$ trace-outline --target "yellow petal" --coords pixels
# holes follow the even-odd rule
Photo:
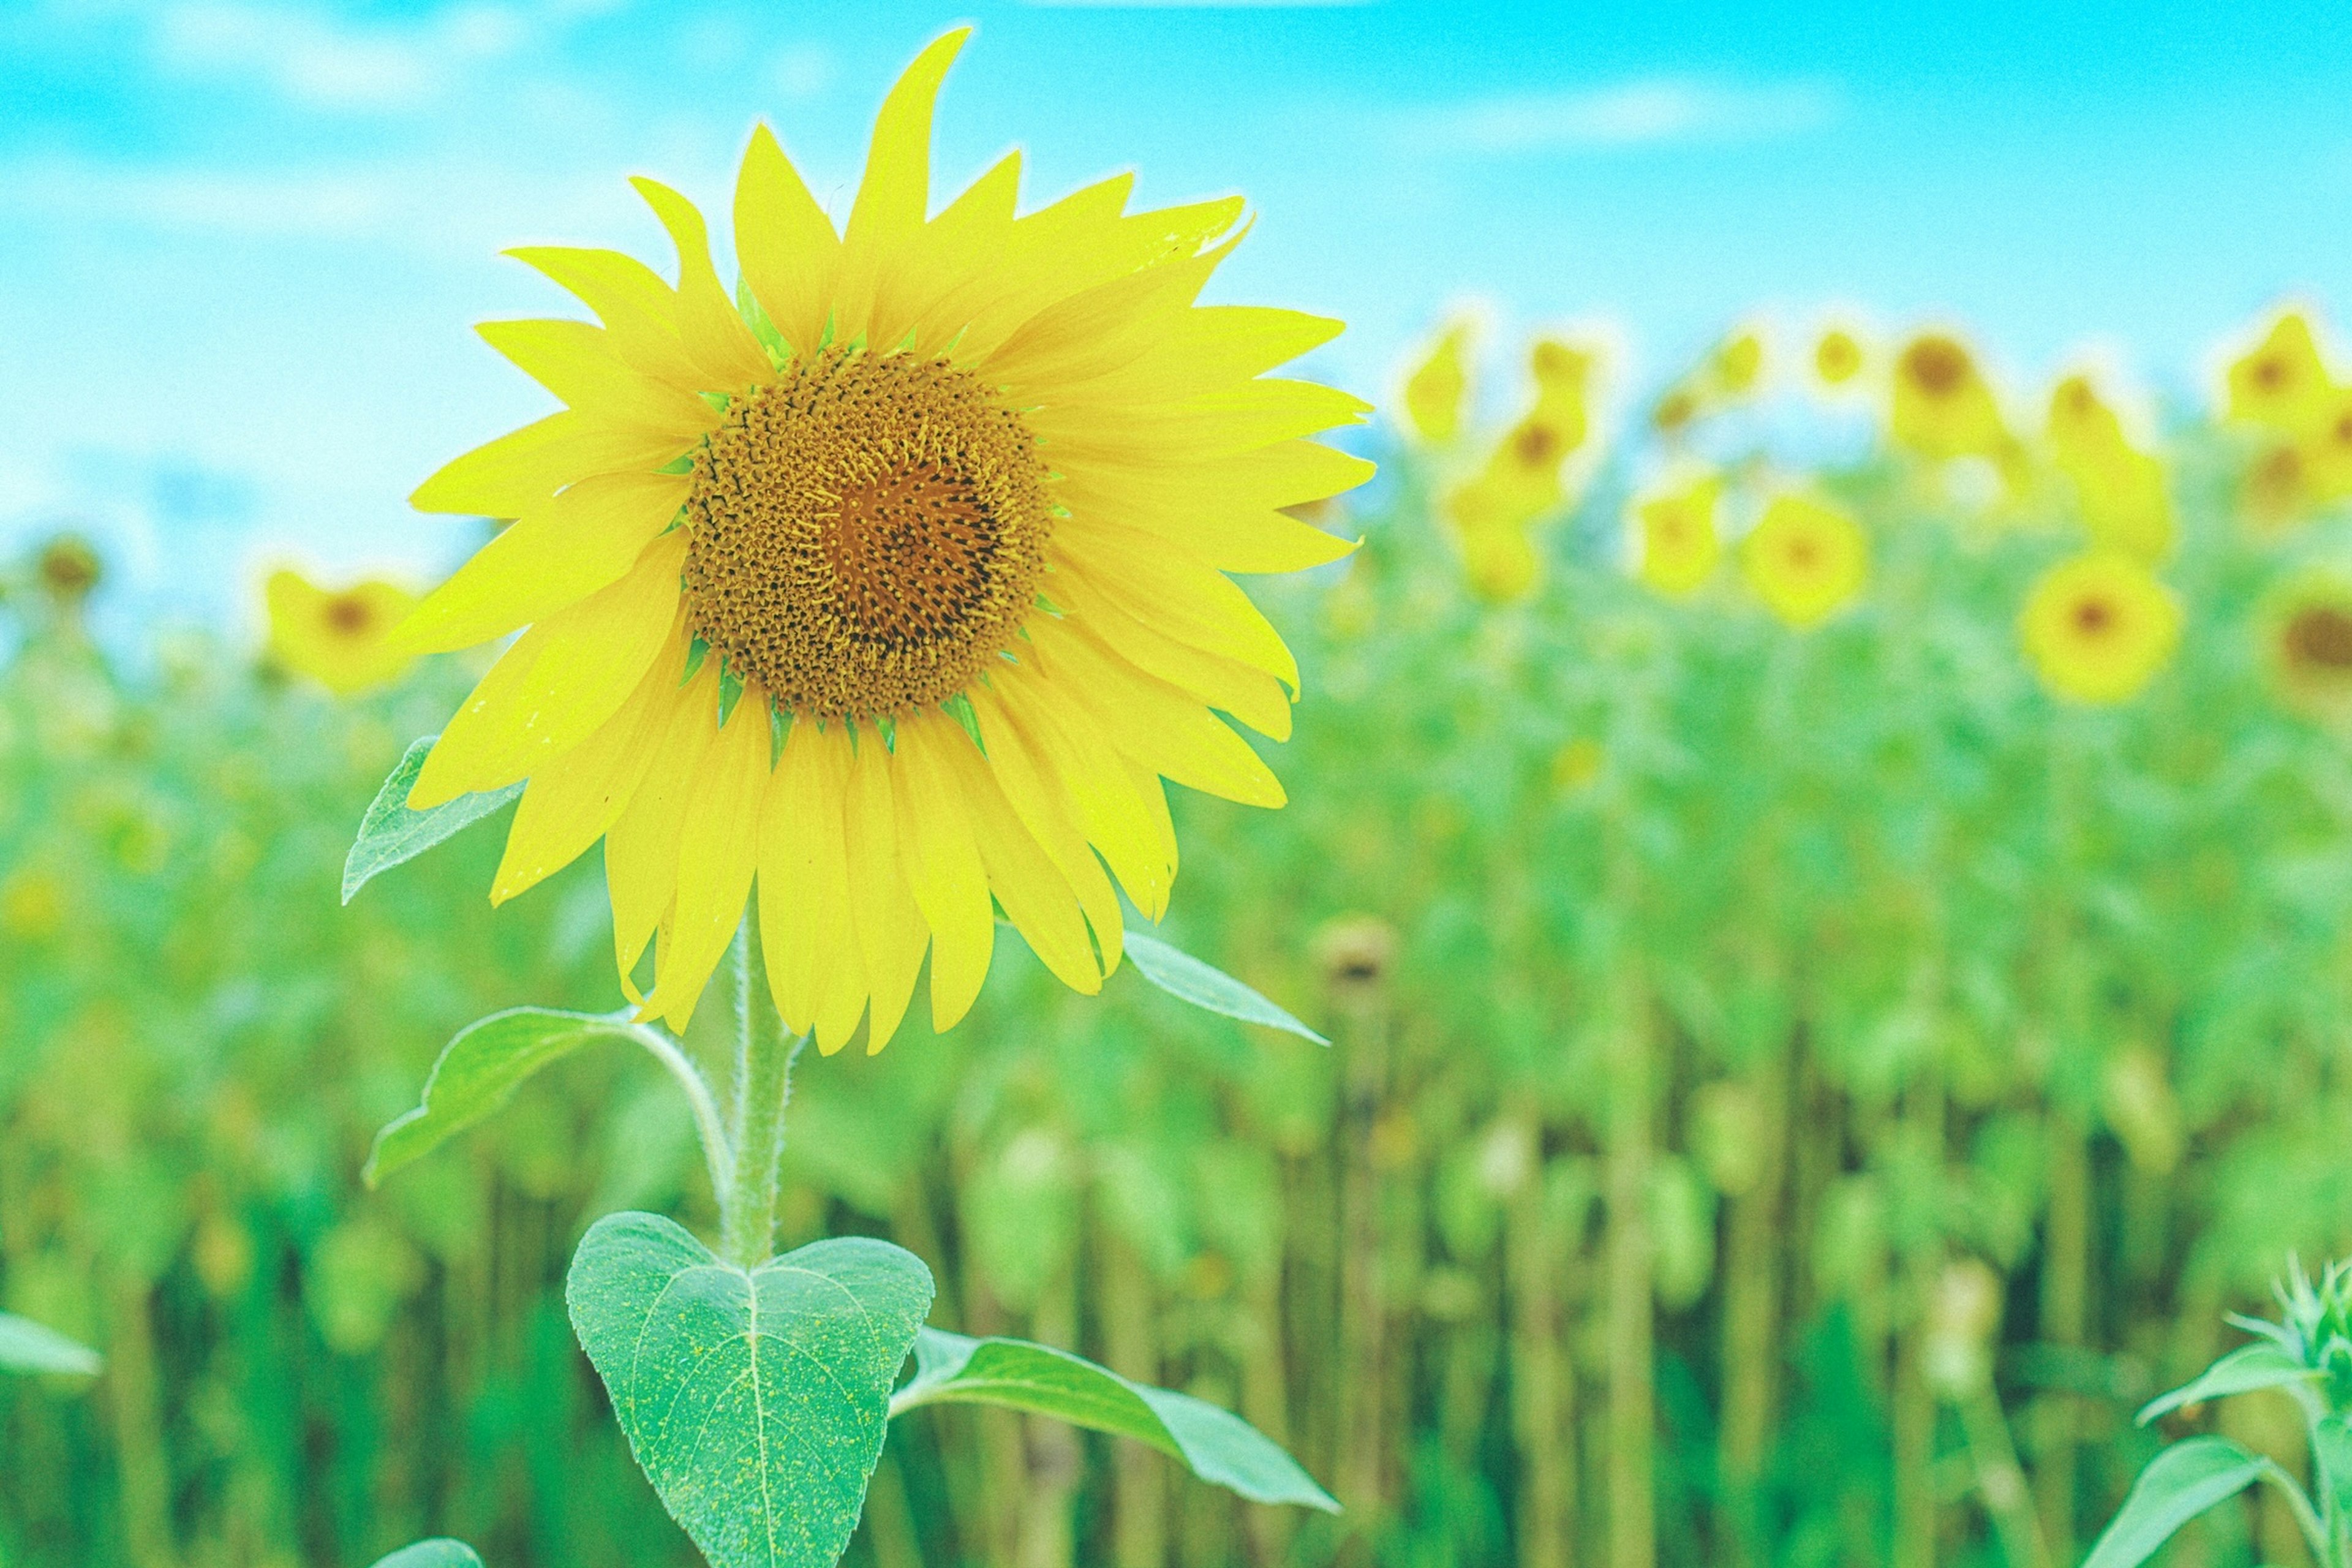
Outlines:
[[[629,367],[689,393],[701,390],[702,381],[677,332],[677,295],[652,269],[634,258],[608,249],[541,247],[510,248],[506,254],[525,262],[575,295],[600,317],[607,331],[606,347]]]
[[[1283,787],[1249,744],[1186,693],[1131,666],[1104,647],[1083,623],[1040,621],[1031,626],[1048,678],[1073,700],[1082,705],[1124,755],[1181,784],[1245,804],[1272,807],[1286,804]]]
[[[646,1002],[644,1016],[664,1017],[680,1033],[687,1027],[698,1000],[740,925],[758,863],[761,804],[769,783],[772,738],[766,695],[755,688],[743,691],[690,783],[675,894],[675,912],[654,992]]]
[[[1055,591],[1072,617],[1126,661],[1195,697],[1209,707],[1224,710],[1274,741],[1288,740],[1291,731],[1291,700],[1279,682],[1266,672],[1172,639],[1146,618],[1132,615],[1096,593],[1088,581],[1072,573],[1056,576]]]
[[[653,764],[605,837],[605,871],[613,914],[616,964],[625,987],[646,943],[673,907],[680,864],[680,851],[695,776],[717,734],[718,671],[710,660],[693,680],[669,693]]]
[[[975,747],[946,745],[937,751],[970,815],[989,885],[1011,921],[1051,972],[1066,984],[1086,995],[1098,993],[1103,980],[1082,912],[1070,887],[1006,801],[981,752]]]
[[[815,354],[824,331],[840,244],[832,225],[764,123],[756,128],[740,172],[734,206],[735,240],[741,271],[756,299],[785,342],[803,358]]]
[[[394,633],[394,645],[411,652],[449,651],[488,641],[566,608],[625,575],[673,520],[691,489],[692,476],[639,473],[592,476],[532,509],[482,547],[459,571],[429,595]]]
[[[671,436],[630,426],[602,426],[568,408],[479,447],[442,467],[409,498],[418,510],[513,519],[544,502],[559,489],[590,475],[628,469],[650,470],[665,466],[690,447],[695,437]]]
[[[1176,404],[1126,407],[1069,405],[1038,409],[1026,419],[1052,461],[1064,467],[1082,463],[1153,468],[1235,456],[1337,426],[1360,423],[1371,406],[1350,394],[1315,383],[1264,377]]]
[[[987,377],[1007,387],[1017,402],[1050,396],[1072,384],[1105,375],[1138,362],[1166,335],[1176,319],[1189,308],[1226,251],[1225,247],[1199,257],[1178,258],[1099,284],[1052,304],[1016,329],[984,362]]]
[[[674,646],[680,608],[677,580],[685,552],[681,534],[656,541],[629,576],[530,630],[505,653],[451,721],[429,757],[408,800],[419,811],[467,792],[499,788],[528,776],[587,737],[619,711],[662,647]]]
[[[1086,535],[1083,552],[1057,537],[1049,542],[1048,555],[1057,575],[1066,572],[1085,578],[1107,599],[1170,637],[1268,672],[1296,691],[1300,681],[1295,658],[1279,635],[1244,592],[1219,573],[1164,548],[1147,549],[1105,529]]]
[[[940,749],[971,742],[959,724],[943,713],[926,713],[898,722],[892,764],[896,826],[906,856],[913,894],[932,932],[931,998],[934,1030],[944,1031],[966,1015],[985,980],[992,950],[994,922],[986,873],[974,840],[972,822]]]
[[[1117,968],[1122,954],[1123,922],[1118,897],[1088,842],[1069,792],[1052,775],[991,689],[982,686],[970,693],[986,748],[986,763],[1022,825],[1035,838],[1075,892],[1093,931],[1106,974]]]
[[[683,651],[681,627],[648,666],[635,692],[614,715],[572,749],[542,766],[533,774],[519,805],[490,894],[495,906],[519,894],[573,861],[611,827],[645,776],[667,716],[667,699],[677,684],[676,671]]]
[[[654,379],[631,367],[614,352],[604,329],[583,321],[544,319],[481,323],[476,330],[488,343],[571,407],[605,424],[641,426],[649,434],[687,443],[717,426],[721,416],[698,395]]]
[[[1057,521],[1055,531],[1071,555],[1083,559],[1089,541],[1107,529],[1115,538],[1134,528],[1156,535],[1156,542],[1126,538],[1125,549],[1176,547],[1202,564],[1227,573],[1285,573],[1304,570],[1346,557],[1360,545],[1360,540],[1349,540],[1274,510],[1253,511],[1120,506],[1116,481],[1105,483],[1098,474],[1080,473],[1056,481],[1052,494],[1071,515]]]
[[[849,743],[838,728],[823,732],[813,721],[793,723],[770,784],[761,837],[759,880],[763,949],[772,993],[787,1026],[803,1036],[814,1029],[825,974],[823,960],[826,931],[847,927],[848,888],[844,853],[844,803]]]
[[[1065,392],[1089,401],[1139,403],[1175,402],[1215,391],[1283,365],[1331,340],[1344,329],[1341,321],[1283,309],[1243,306],[1195,306],[1172,321],[1146,353],[1129,365]]]
[[[1124,763],[1106,736],[1082,714],[1064,705],[1034,663],[995,674],[987,691],[1002,708],[1002,725],[992,715],[982,721],[992,746],[1024,746],[1039,776],[1055,780],[1066,793],[1087,834],[1132,901],[1152,921],[1163,915],[1170,889],[1169,869],[1147,802],[1134,788]],[[976,708],[983,700],[982,693],[973,693]]]
[[[928,45],[892,87],[879,112],[859,189],[846,227],[845,243],[854,258],[868,258],[904,243],[922,226],[928,212],[930,145],[935,102],[945,74],[972,30],[968,26],[950,30]]]
[[[891,757],[877,742],[858,747],[852,769],[846,816],[851,901],[858,940],[872,993],[867,1052],[876,1055],[889,1042],[905,1016],[931,937],[913,894],[899,841],[891,781]]]
[[[685,349],[704,378],[704,390],[731,393],[769,379],[772,372],[767,355],[729,297],[715,270],[710,255],[707,226],[698,208],[679,193],[659,182],[639,175],[631,181],[671,237],[679,256],[679,279],[676,297],[677,326]]]
[[[905,256],[883,268],[877,278],[869,327],[874,342],[895,342],[913,332],[912,352],[927,355],[943,353],[961,331],[967,318],[948,313],[942,304],[964,290],[976,276],[986,277],[992,269],[986,264],[1003,252],[1013,225],[1022,163],[1018,149],[1011,151],[929,223]]]

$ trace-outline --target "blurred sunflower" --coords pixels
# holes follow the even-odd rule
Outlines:
[[[1668,596],[1684,596],[1700,588],[1713,573],[1722,552],[1716,516],[1724,484],[1718,476],[1709,474],[1635,502],[1634,513],[1638,576],[1652,590]]]
[[[1832,327],[1822,331],[1814,345],[1813,363],[1814,374],[1822,385],[1834,388],[1845,386],[1855,379],[1864,368],[1865,357],[1864,348],[1857,335],[1845,328]]]
[[[1705,367],[1705,379],[1711,389],[1727,399],[1743,398],[1754,393],[1759,384],[1765,365],[1765,342],[1760,330],[1751,326],[1739,328],[1717,345],[1709,355]]]
[[[397,680],[414,663],[414,656],[393,645],[392,633],[417,605],[415,595],[391,583],[372,579],[337,591],[320,587],[292,570],[279,570],[268,578],[264,591],[269,623],[268,650],[277,662],[292,672],[310,678],[339,696],[354,695]]]
[[[2290,309],[2278,314],[2262,342],[2230,365],[2226,374],[2227,416],[2233,420],[2283,429],[2300,430],[2310,426],[2333,383],[2320,353],[2312,322],[2304,311]]]
[[[2161,461],[2132,445],[2117,415],[2101,397],[2089,377],[2078,374],[2061,382],[2053,391],[2046,430],[2057,466],[2074,484],[2085,530],[2098,544],[2123,551],[2152,563],[2168,555],[2175,542],[2176,521]]]
[[[2247,521],[2263,531],[2279,531],[2299,520],[2317,500],[2311,466],[2301,445],[2286,440],[2262,450],[2248,466],[2240,481],[2241,507]]]
[[[1671,437],[1678,436],[1695,422],[1702,411],[1698,394],[1686,384],[1678,384],[1661,394],[1652,407],[1650,420],[1653,428],[1662,436]]]
[[[1161,780],[1270,807],[1285,794],[1261,759],[1213,710],[1282,739],[1298,673],[1282,640],[1225,573],[1292,571],[1343,556],[1352,546],[1278,511],[1359,484],[1370,466],[1304,438],[1366,411],[1344,393],[1261,374],[1331,338],[1339,323],[1284,310],[1193,304],[1238,238],[1239,199],[1128,215],[1129,174],[1016,217],[1017,152],[928,219],[932,103],[968,28],[928,46],[886,98],[845,233],[837,232],[764,125],[754,132],[734,194],[740,310],[719,282],[697,209],[661,184],[635,182],[679,250],[677,286],[615,252],[541,248],[515,253],[577,294],[604,320],[492,323],[483,335],[570,406],[452,463],[419,489],[416,505],[520,519],[422,605],[403,629],[410,649],[462,647],[527,626],[449,724],[410,795],[415,808],[529,778],[491,896],[509,899],[603,840],[624,988],[652,942],[655,982],[640,1011],[683,1027],[755,892],[773,999],[788,1024],[835,1051],[866,1017],[870,1050],[895,1033],[929,952],[933,1026],[961,1019],[988,973],[998,905],[1061,981],[1090,994],[1121,957],[1119,905],[1104,866],[1150,919],[1163,912],[1178,858]]]
[[[2182,616],[2179,600],[2137,559],[2113,550],[2095,550],[2051,567],[2035,582],[2019,618],[2020,641],[2046,687],[2062,696],[2094,705],[2118,702],[2135,695],[2168,659],[2179,638]]]
[[[2330,501],[2352,495],[2352,388],[2329,387],[2315,397],[2306,417],[2308,421],[2299,441],[2305,456],[2309,484],[2315,500]]]
[[[1742,545],[1742,567],[1751,588],[1772,613],[1789,626],[1803,630],[1820,623],[1858,595],[1868,573],[1868,540],[1858,523],[1844,511],[1800,496],[1783,495],[1773,500]]]
[[[2313,717],[2339,721],[2352,718],[2352,580],[2334,572],[2314,571],[2294,575],[2273,591],[2261,618],[2265,660],[2283,699]]]
[[[1468,357],[1473,335],[1472,324],[1465,320],[1452,322],[1421,358],[1403,382],[1402,399],[1412,431],[1423,441],[1435,447],[1449,444],[1460,435],[1469,388]]]
[[[2009,437],[1991,390],[1967,345],[1951,334],[1932,331],[1914,337],[1901,351],[1895,363],[1889,424],[1895,440],[1929,458],[1945,458],[1966,456],[1997,457],[2009,446]]]

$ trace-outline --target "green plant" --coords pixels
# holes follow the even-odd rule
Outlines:
[[[2273,1459],[2220,1435],[2193,1436],[2161,1451],[2142,1471],[2116,1516],[2095,1544],[2084,1568],[2136,1568],[2189,1521],[2257,1484],[2272,1485],[2285,1500],[2315,1562],[2326,1568],[2352,1564],[2352,1261],[2333,1262],[2315,1283],[2291,1258],[2288,1279],[2274,1288],[2282,1313],[2276,1322],[2231,1313],[2228,1321],[2259,1337],[2217,1360],[2198,1378],[2148,1403],[2137,1415],[2142,1426],[2185,1407],[2263,1390],[2284,1390],[2301,1412],[2309,1446],[2311,1478],[2307,1488]]]

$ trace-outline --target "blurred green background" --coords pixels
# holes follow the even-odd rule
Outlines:
[[[1165,933],[1330,1033],[1330,1050],[1185,1010],[1130,975],[1080,999],[1010,943],[966,1026],[803,1066],[793,1106],[786,1236],[887,1234],[935,1264],[944,1325],[1028,1334],[1233,1406],[1296,1451],[1350,1507],[1339,1521],[1240,1504],[1148,1452],[996,1411],[925,1411],[894,1431],[852,1559],[860,1565],[1674,1563],[2000,1563],[1994,1515],[2032,1513],[2052,1562],[2074,1562],[2160,1436],[2129,1424],[2137,1402],[2203,1367],[2285,1260],[2352,1251],[2344,1017],[2352,987],[2352,605],[2342,391],[2290,321],[2242,363],[2231,400],[2135,410],[2126,386],[1992,387],[1964,342],[1949,384],[1922,348],[1859,336],[1850,379],[1812,329],[1734,334],[1612,430],[1591,402],[1586,344],[1437,349],[1380,434],[1383,477],[1321,521],[1367,540],[1349,563],[1262,591],[1307,671],[1278,814],[1179,798],[1185,863]],[[338,868],[361,811],[409,739],[439,728],[472,672],[446,659],[339,698],[334,647],[284,622],[271,655],[195,632],[103,650],[83,630],[109,563],[60,539],[11,566],[0,763],[0,1303],[100,1346],[110,1363],[95,1384],[0,1380],[0,1559],[15,1568],[337,1568],[432,1531],[466,1536],[499,1568],[691,1562],[622,1446],[563,1315],[561,1270],[588,1220],[627,1205],[710,1221],[686,1110],[652,1064],[613,1053],[562,1063],[492,1122],[370,1194],[356,1181],[373,1130],[405,1108],[454,1030],[501,1005],[617,1005],[595,858],[494,915],[484,899],[499,835],[483,826],[337,904]],[[2055,697],[2021,643],[2021,611],[2049,568],[2089,552],[2186,616],[2111,702]],[[1759,516],[1787,493],[1858,523],[1868,554],[1859,588],[1801,630],[1759,604]],[[2293,1529],[2252,1500],[2189,1531],[2174,1562],[2298,1562]],[[1677,574],[1651,502],[1698,489],[1723,559]],[[1485,401],[1527,410],[1507,427],[1464,422],[1479,364],[1514,366]],[[2237,1405],[2235,1435],[2292,1458],[2300,1426]],[[2264,353],[2309,384],[2268,397]]]

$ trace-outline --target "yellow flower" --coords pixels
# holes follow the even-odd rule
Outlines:
[[[1588,353],[1546,339],[1536,343],[1529,357],[1537,388],[1533,406],[1502,436],[1477,473],[1441,497],[1440,510],[1477,575],[1490,582],[1516,582],[1518,589],[1489,597],[1513,597],[1534,582],[1532,548],[1496,543],[1485,553],[1483,573],[1471,552],[1483,536],[1521,533],[1567,500],[1561,474],[1568,458],[1581,446],[1589,431],[1586,390],[1592,362]]]
[[[1413,431],[1427,444],[1442,446],[1451,443],[1460,434],[1469,387],[1468,358],[1473,332],[1467,321],[1450,324],[1406,378],[1402,400]]]
[[[2289,310],[2278,314],[2262,342],[2230,365],[2226,374],[2227,414],[2231,420],[2299,432],[2315,423],[2333,383],[2319,352],[2312,322],[2303,311]]]
[[[1752,327],[1739,329],[1721,342],[1711,353],[1706,364],[1706,379],[1722,397],[1736,399],[1754,393],[1760,380],[1765,362],[1765,344],[1760,331]]]
[[[2339,721],[2352,717],[2352,580],[2334,572],[2310,571],[2290,579],[2272,594],[2262,618],[2265,659],[2280,692],[2290,704],[2315,717]]]
[[[414,662],[414,655],[393,644],[393,632],[417,605],[414,594],[384,581],[364,581],[341,590],[324,590],[291,570],[279,570],[268,578],[264,590],[269,620],[269,650],[278,663],[293,672],[312,678],[341,697],[353,695],[397,680]]]
[[[1844,511],[1800,496],[1783,495],[1773,500],[1742,546],[1742,568],[1752,589],[1774,615],[1792,627],[1808,628],[1822,622],[1857,595],[1868,574],[1868,541],[1859,524]]]
[[[2323,501],[2337,500],[2352,494],[2352,388],[2329,387],[2314,398],[2298,442],[2304,451],[2306,473],[2314,499]]]
[[[1551,338],[1536,341],[1530,351],[1530,371],[1537,388],[1536,406],[1528,417],[1545,424],[1563,445],[1563,456],[1581,447],[1589,435],[1589,387],[1595,359],[1591,352]]]
[[[1650,421],[1654,428],[1661,435],[1671,438],[1679,435],[1694,423],[1702,410],[1697,393],[1686,384],[1676,384],[1662,394],[1652,408]]]
[[[1639,577],[1654,591],[1669,596],[1683,596],[1697,590],[1712,574],[1721,552],[1716,513],[1723,487],[1720,478],[1708,474],[1675,489],[1637,500],[1635,507]]]
[[[1526,530],[1505,529],[1483,531],[1466,537],[1462,543],[1466,579],[1474,594],[1490,603],[1507,603],[1524,598],[1532,592],[1540,577],[1540,560]]]
[[[1151,920],[1164,911],[1178,858],[1162,779],[1248,804],[1281,805],[1281,784],[1219,713],[1285,739],[1299,674],[1290,650],[1226,574],[1296,571],[1344,556],[1353,546],[1279,511],[1360,484],[1370,465],[1306,438],[1367,411],[1339,391],[1263,374],[1335,335],[1340,323],[1286,310],[1193,303],[1239,237],[1239,198],[1129,215],[1129,174],[1017,217],[1017,151],[929,216],[932,104],[968,29],[927,47],[886,98],[845,232],[837,231],[764,125],[754,132],[733,196],[740,287],[730,294],[712,265],[702,216],[666,185],[635,182],[678,248],[677,285],[612,251],[532,247],[516,254],[580,296],[603,320],[491,323],[483,334],[568,406],[446,467],[421,489],[419,507],[519,519],[420,607],[403,631],[414,649],[464,647],[527,626],[448,724],[409,797],[416,808],[528,778],[491,898],[512,898],[602,840],[624,988],[653,942],[654,983],[641,1013],[683,1027],[755,894],[770,986],[784,1020],[835,1051],[866,1022],[869,1050],[896,1032],[929,952],[932,1025],[945,1029],[969,1010],[991,966],[998,906],[1055,975],[1090,994],[1122,956],[1118,883]]]
[[[1864,367],[1865,357],[1863,346],[1857,335],[1845,328],[1832,327],[1822,331],[1815,345],[1813,362],[1815,374],[1824,386],[1843,387],[1855,379]]]
[[[2317,499],[2312,466],[2302,447],[2291,440],[2267,447],[2252,461],[2240,480],[2241,506],[2245,517],[2263,531],[2280,532],[2302,517]]]
[[[1944,458],[1966,456],[1996,457],[2010,441],[1993,395],[1965,343],[1948,334],[1930,332],[1913,338],[1895,360],[1890,426],[1896,440],[1928,458]]]
[[[2058,466],[2074,483],[2085,528],[2096,543],[2129,553],[2152,563],[2168,556],[2175,542],[2175,517],[2161,461],[2132,446],[2117,416],[2100,396],[2087,376],[2077,374],[2062,381],[2053,393],[2048,429],[2053,453]]]
[[[2179,601],[2140,562],[2119,552],[2100,549],[2062,563],[2045,572],[2032,589],[2020,617],[2021,644],[2046,686],[2061,696],[2094,705],[2118,702],[2137,693],[2168,659],[2178,640],[2182,619]]]

